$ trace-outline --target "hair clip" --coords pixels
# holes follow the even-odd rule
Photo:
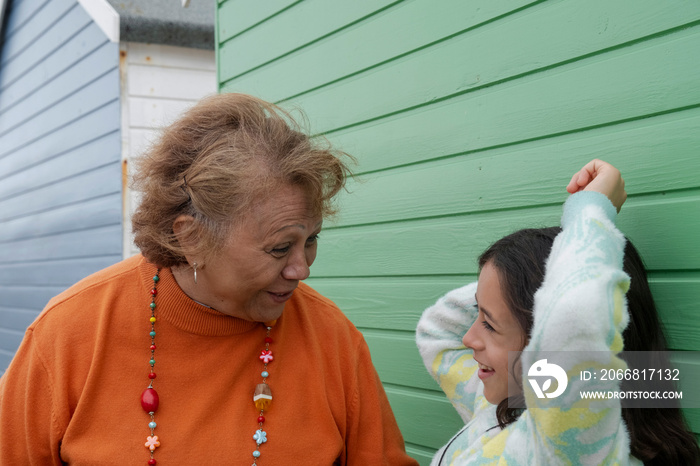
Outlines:
[[[183,183],[181,186],[181,188],[188,198],[188,201],[186,202],[190,202],[192,200],[187,188],[188,188],[188,185],[186,179],[186,175],[183,175]]]

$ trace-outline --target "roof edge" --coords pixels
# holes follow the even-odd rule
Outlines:
[[[106,35],[110,41],[118,43],[120,40],[120,16],[107,0],[77,0],[84,9]]]

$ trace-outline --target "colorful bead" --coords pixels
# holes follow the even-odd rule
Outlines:
[[[150,374],[149,372],[148,378],[152,380],[156,378],[156,373],[152,372]]]
[[[253,400],[257,409],[261,411],[263,410],[267,410],[271,403],[272,397],[270,388],[266,383],[257,384],[254,394]]]
[[[152,458],[148,461],[148,465],[152,466],[157,464],[156,460],[153,458]]]
[[[261,429],[260,429],[258,430],[257,430],[253,437],[257,444],[259,445],[263,443],[267,442],[266,432]]]
[[[151,291],[151,295],[154,296],[158,295],[157,294],[157,289],[155,288],[154,287]]]
[[[151,388],[146,388],[143,392],[141,396],[141,405],[144,410],[149,413],[154,412],[158,409],[159,403],[159,397],[155,389]]]
[[[154,302],[150,303],[150,307],[151,309],[155,309],[156,308],[156,304],[157,303]]]
[[[150,451],[154,451],[156,448],[160,446],[160,442],[158,440],[158,436],[149,436],[147,437],[147,441],[145,444],[146,447],[150,449]]]
[[[267,371],[263,371],[262,373],[261,371],[261,375],[264,379],[265,378],[269,377],[269,373]]]
[[[154,421],[150,422],[149,423],[149,428],[154,429],[155,429],[157,425],[156,422],[152,422]]]
[[[262,350],[260,355],[259,358],[261,360],[266,364],[267,364],[273,360],[274,358],[271,350]]]
[[[265,417],[263,416],[259,416],[257,420],[258,420],[258,423],[264,423],[265,419]]]
[[[149,362],[150,365],[153,366],[155,365],[155,360],[153,359],[152,358]]]
[[[149,331],[149,335],[152,337],[155,337],[156,333],[155,331],[151,331],[150,333]]]
[[[156,275],[153,277],[153,281],[157,283],[159,281],[159,277],[160,276]]]
[[[266,336],[264,340],[266,344],[267,342],[268,344],[273,342],[273,339],[271,337],[267,336],[267,338]]]
[[[152,317],[149,319],[151,323],[155,323],[156,322],[156,318],[154,317]]]
[[[151,345],[150,348],[151,351],[155,351],[156,349],[156,345]]]
[[[258,458],[259,458],[261,454],[259,454],[261,453],[257,450],[253,452],[253,457]]]

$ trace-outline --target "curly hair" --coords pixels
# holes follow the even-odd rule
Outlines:
[[[271,195],[282,185],[299,186],[305,191],[313,213],[325,217],[335,214],[332,199],[344,186],[350,171],[343,159],[355,160],[346,153],[332,149],[324,138],[309,136],[289,113],[270,103],[245,94],[220,94],[203,99],[163,132],[160,138],[137,163],[138,168],[133,181],[134,188],[142,193],[141,202],[132,217],[134,241],[147,260],[161,267],[170,267],[186,263],[185,252],[209,258],[223,245],[236,221],[256,201]],[[174,222],[182,214],[195,219],[179,234],[183,244],[192,245],[185,250],[173,231]]]

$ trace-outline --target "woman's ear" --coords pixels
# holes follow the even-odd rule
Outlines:
[[[192,216],[186,215],[180,215],[175,220],[172,227],[174,233],[178,241],[183,248],[188,251],[194,248],[195,234],[195,220]]]

